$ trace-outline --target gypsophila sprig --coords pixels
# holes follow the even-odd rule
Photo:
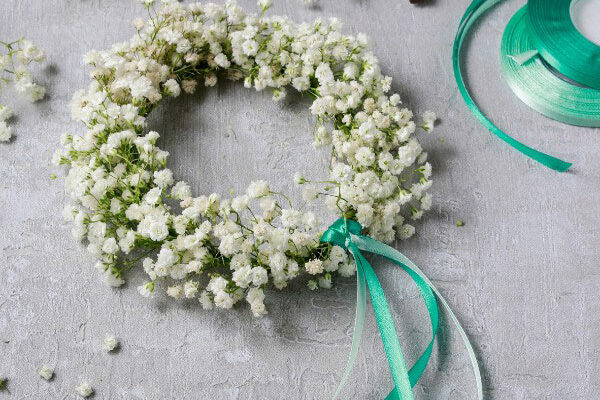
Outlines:
[[[0,90],[8,86],[12,83],[16,91],[24,96],[32,102],[35,102],[42,99],[45,94],[45,88],[37,84],[33,81],[30,65],[33,63],[39,63],[45,61],[45,52],[29,40],[22,39],[11,42],[0,41]],[[8,142],[12,136],[12,129],[8,125],[7,121],[12,117],[12,111],[7,107],[0,104],[0,142]]]
[[[163,98],[193,92],[203,86],[214,86],[219,79],[241,80],[246,88],[273,90],[275,101],[282,98],[292,89],[312,97],[311,113],[315,116],[314,145],[333,148],[328,180],[319,183],[298,173],[296,183],[304,186],[303,200],[310,202],[321,199],[337,214],[360,221],[368,235],[387,242],[413,235],[415,228],[407,221],[418,218],[432,203],[426,192],[431,185],[431,167],[413,134],[416,128],[411,110],[402,107],[398,94],[388,95],[392,80],[382,75],[377,60],[368,47],[366,35],[351,36],[342,34],[338,19],[296,24],[285,17],[265,17],[270,1],[259,1],[260,14],[249,14],[230,1],[225,6],[195,3],[186,6],[166,0],[158,12],[146,1],[151,17],[149,21],[134,20],[135,37],[106,51],[90,51],[84,59],[92,67],[90,88],[74,95],[71,114],[88,128],[84,135],[63,135],[63,147],[54,155],[54,163],[68,166],[65,188],[75,204],[65,207],[65,217],[73,223],[73,236],[86,241],[88,250],[99,259],[97,267],[111,286],[124,284],[124,273],[140,261],[150,280],[139,285],[138,292],[148,298],[160,287],[173,299],[197,299],[205,309],[228,309],[245,299],[255,317],[266,314],[264,289],[269,285],[281,289],[300,274],[309,277],[309,288],[329,288],[335,276],[352,276],[356,271],[343,248],[319,242],[324,227],[312,211],[301,211],[266,181],[253,181],[244,193],[222,196],[216,193],[194,197],[188,183],[177,181],[167,166],[168,153],[157,146],[158,133],[147,128],[146,118]],[[166,199],[178,200],[181,212],[171,208]]]

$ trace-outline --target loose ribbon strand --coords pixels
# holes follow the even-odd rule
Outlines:
[[[342,247],[351,253],[355,260],[357,272],[357,306],[351,351],[342,378],[333,398],[337,398],[346,383],[355,362],[362,337],[366,310],[366,292],[368,288],[390,369],[395,386],[385,400],[414,400],[412,389],[422,375],[430,358],[439,325],[439,314],[436,296],[457,329],[467,349],[476,379],[478,400],[483,400],[482,382],[478,364],[473,348],[462,326],[440,293],[419,268],[400,252],[367,236],[361,235],[362,227],[357,221],[342,218],[333,223],[323,235],[321,240]],[[405,270],[417,285],[428,309],[432,327],[432,338],[428,346],[408,372],[393,319],[381,285],[372,267],[362,254],[360,250],[380,255],[388,259]]]
[[[568,170],[572,164],[536,150],[516,140],[496,126],[479,108],[471,96],[465,84],[460,63],[462,46],[465,38],[474,22],[487,10],[503,0],[474,0],[466,11],[460,22],[453,46],[453,52],[452,56],[454,73],[458,88],[470,111],[487,129],[509,145],[527,156],[552,169],[558,171],[563,172]]]

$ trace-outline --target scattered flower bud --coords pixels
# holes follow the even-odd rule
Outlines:
[[[111,352],[115,350],[119,347],[120,344],[117,338],[113,335],[107,335],[104,340],[103,343],[103,347],[106,352]]]
[[[39,375],[44,379],[48,381],[52,379],[54,375],[54,369],[48,365],[44,364],[40,369],[39,371]]]
[[[94,392],[92,388],[87,382],[83,382],[75,388],[76,391],[78,395],[84,398],[87,398],[91,396]]]

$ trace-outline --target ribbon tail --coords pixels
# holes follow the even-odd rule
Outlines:
[[[457,32],[454,43],[452,56],[454,73],[458,88],[471,113],[491,132],[511,146],[525,155],[554,170],[562,172],[567,171],[572,164],[536,150],[518,141],[497,127],[479,108],[471,96],[465,84],[460,63],[461,57],[461,51],[464,40],[473,23],[488,9],[503,0],[474,0],[467,9],[462,19]]]
[[[333,400],[337,399],[346,383],[351,373],[356,360],[362,339],[364,328],[364,324],[366,312],[366,285],[363,265],[356,261],[357,279],[357,301],[354,326],[351,349],[343,375],[333,397]]]
[[[437,300],[430,286],[414,271],[397,259],[389,259],[405,270],[413,280],[420,291],[430,316],[432,332],[430,342],[420,357],[409,370],[409,380],[413,388],[424,372],[430,359],[437,334],[439,326],[439,312]],[[396,388],[386,397],[386,400],[392,400],[398,397]],[[373,252],[375,254],[379,254],[376,249],[369,248],[364,250]],[[380,245],[385,246],[381,243],[375,242]]]
[[[531,50],[518,54],[514,55],[510,55],[507,57],[509,57],[518,64],[522,65],[526,63],[534,58],[540,54],[537,50]]]
[[[414,400],[414,397],[404,357],[395,326],[384,292],[378,279],[372,267],[352,242],[349,247],[355,259],[358,266],[359,262],[364,268],[365,276],[373,308],[380,332],[384,348],[397,394],[396,400]]]
[[[419,275],[405,265],[398,259],[392,259],[396,264],[404,269],[410,276],[416,284],[420,291],[427,307],[431,321],[432,333],[430,342],[424,352],[410,369],[408,375],[410,386],[414,387],[422,375],[428,364],[433,348],[439,325],[439,314],[438,305],[435,296],[430,287]],[[373,239],[372,246],[360,246],[361,242],[357,242],[359,249],[376,254],[381,254],[380,250],[385,245]],[[396,400],[402,398],[397,386],[387,395],[386,400]],[[355,240],[356,236],[350,236]]]
[[[467,335],[458,319],[444,298],[436,287],[416,265],[405,256],[397,250],[391,247],[377,241],[367,236],[356,236],[352,236],[353,241],[358,248],[381,255],[394,262],[399,262],[411,270],[427,284],[436,295],[441,303],[445,311],[458,331],[467,350],[469,359],[471,363],[474,372],[477,388],[478,399],[483,400],[483,388],[481,375],[478,362],[472,345]]]

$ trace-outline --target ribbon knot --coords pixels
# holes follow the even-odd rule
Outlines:
[[[385,400],[414,400],[412,388],[423,374],[431,355],[439,323],[439,314],[436,295],[459,332],[467,349],[475,374],[479,400],[483,399],[481,378],[477,361],[471,344],[458,320],[440,293],[419,268],[400,252],[361,233],[363,229],[360,223],[352,219],[339,218],[322,234],[321,241],[342,247],[352,255],[356,263],[357,286],[357,305],[351,351],[341,380],[333,397],[336,400],[349,377],[358,354],[363,332],[366,312],[366,291],[368,290],[395,386]],[[372,267],[362,254],[361,250],[383,256],[405,270],[420,290],[431,319],[432,338],[428,346],[409,371],[407,369],[393,319],[381,285]]]
[[[344,218],[340,218],[333,223],[323,234],[321,238],[321,242],[328,242],[343,248],[349,251],[349,246],[352,241],[351,234],[358,235],[362,232],[362,225],[357,221]]]

